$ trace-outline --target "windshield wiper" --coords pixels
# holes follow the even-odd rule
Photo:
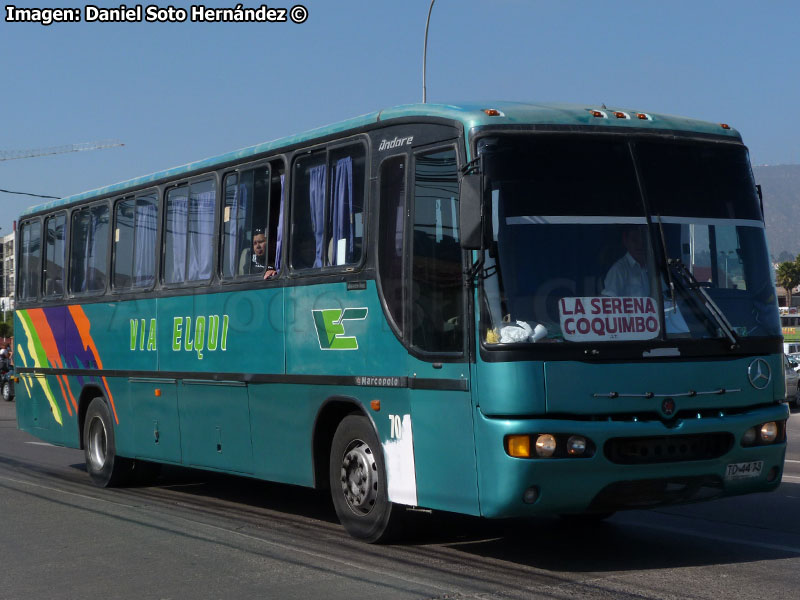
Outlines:
[[[687,296],[693,299],[700,307],[705,307],[706,311],[731,343],[731,350],[736,349],[739,345],[737,336],[732,326],[722,311],[705,289],[697,280],[685,264],[679,259],[670,258],[667,252],[664,231],[660,215],[656,215],[658,225],[660,233],[661,250],[672,301],[672,309],[677,311],[674,286],[673,273],[685,289],[689,292]]]
[[[668,258],[668,262],[670,269],[676,274],[683,285],[692,293],[694,298],[705,307],[708,312],[731,343],[731,350],[738,347],[738,337],[729,321],[702,284],[698,282],[686,265],[679,259]]]
[[[667,279],[667,281],[670,292],[673,310],[677,310],[677,305],[675,295],[675,288],[671,272],[669,268],[669,258],[667,252],[664,231],[660,215],[656,215],[659,228],[661,246],[663,263],[666,268],[664,269]]]

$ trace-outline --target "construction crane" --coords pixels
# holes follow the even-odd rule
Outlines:
[[[39,149],[0,151],[0,161],[5,161],[67,153],[94,150],[124,146],[123,143],[117,140],[102,140],[104,141],[82,143],[58,146]]]
[[[39,149],[0,151],[0,161],[5,161],[75,152],[94,150],[124,146],[123,143],[117,140],[105,140],[101,141],[81,143],[51,147]],[[0,189],[1,193],[21,195],[42,198],[57,198],[59,197],[23,192],[18,192],[4,189]]]

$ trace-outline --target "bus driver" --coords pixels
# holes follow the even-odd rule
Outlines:
[[[626,250],[625,254],[611,266],[605,277],[602,295],[606,296],[629,297],[650,297],[650,278],[647,266],[647,237],[645,225],[635,225],[624,228],[622,232],[622,243]],[[667,333],[688,333],[689,329],[678,307],[673,305],[671,298],[665,297],[664,304],[666,327]],[[668,296],[665,283],[662,276],[662,288]]]

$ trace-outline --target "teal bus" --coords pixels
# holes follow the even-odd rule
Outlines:
[[[780,319],[770,270],[760,198],[740,135],[729,126],[633,110],[569,105],[498,103],[401,106],[52,202],[25,211],[19,219],[15,360],[18,373],[18,427],[53,444],[84,449],[88,475],[100,487],[152,478],[158,464],[181,465],[330,491],[337,515],[349,534],[374,543],[395,535],[410,506],[500,519],[569,514],[601,519],[618,510],[645,508],[776,489],[781,481],[786,444]]]

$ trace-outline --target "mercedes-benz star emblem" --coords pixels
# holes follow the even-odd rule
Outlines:
[[[750,382],[753,387],[759,390],[765,389],[771,383],[771,370],[769,364],[763,359],[759,358],[752,361],[748,368],[748,377]]]
[[[666,398],[662,403],[662,411],[665,416],[671,416],[675,413],[676,405],[674,399],[670,398]]]

